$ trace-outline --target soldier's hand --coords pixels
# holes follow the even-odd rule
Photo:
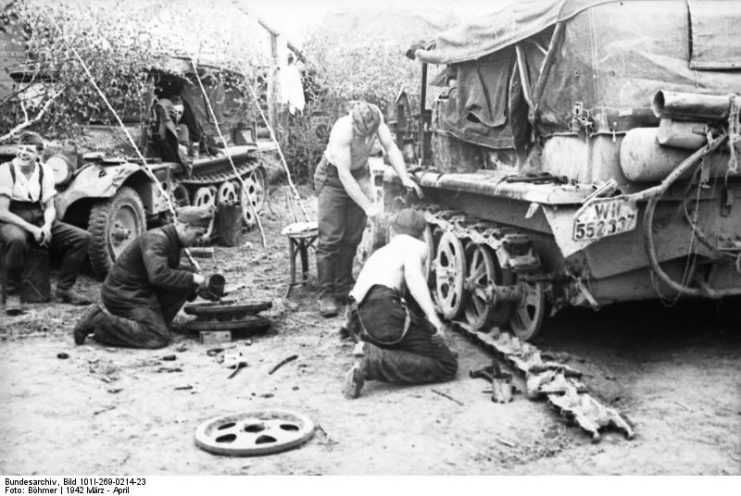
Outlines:
[[[206,280],[204,276],[200,274],[196,273],[193,274],[193,279],[194,283],[200,287],[203,286]]]
[[[38,244],[43,246],[44,240],[45,235],[41,227],[33,226],[32,225],[31,231],[30,231],[34,239]]]
[[[406,181],[402,183],[405,188],[412,189],[415,193],[419,199],[420,199],[424,198],[424,194],[422,189],[420,185],[410,178]]]
[[[368,218],[372,218],[377,216],[381,214],[382,210],[382,206],[377,202],[374,202],[369,208],[365,210],[365,213]]]
[[[47,246],[50,244],[52,237],[51,230],[51,226],[46,224],[45,225],[41,227],[42,236],[42,240],[40,242],[41,246]]]

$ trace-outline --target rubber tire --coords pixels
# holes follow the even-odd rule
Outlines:
[[[88,230],[93,237],[88,252],[93,275],[102,280],[110,270],[115,260],[108,244],[109,223],[115,216],[115,212],[124,205],[132,208],[138,217],[139,225],[138,232],[132,233],[131,242],[146,231],[146,217],[143,204],[138,194],[132,187],[122,186],[112,198],[95,203],[91,210],[88,223]]]

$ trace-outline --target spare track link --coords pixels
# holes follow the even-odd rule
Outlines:
[[[237,178],[237,175],[229,165],[228,169],[221,172],[199,175],[196,169],[193,176],[179,179],[179,183],[187,185],[203,185],[216,184]],[[236,165],[240,177],[244,177],[255,170],[261,165],[258,161]]]
[[[469,239],[473,242],[490,246],[499,257],[503,249],[507,254],[507,264],[502,264],[503,268],[508,268],[517,274],[526,274],[536,272],[540,269],[540,261],[532,249],[532,241],[528,235],[515,228],[500,225],[494,222],[482,220],[468,215],[464,212],[449,210],[440,210],[433,206],[423,206],[422,211],[428,223],[450,232],[460,239]],[[500,256],[500,263],[504,261]]]
[[[541,351],[536,347],[506,333],[502,333],[497,336],[473,330],[466,323],[454,322],[453,327],[461,333],[477,341],[519,373],[526,381],[527,396],[532,399],[544,396],[557,413],[565,418],[576,423],[591,436],[593,442],[600,441],[600,430],[611,426],[624,434],[627,439],[633,439],[635,434],[628,420],[614,408],[605,405],[589,393],[587,387],[580,380],[583,374],[578,370],[556,361],[543,360]]]

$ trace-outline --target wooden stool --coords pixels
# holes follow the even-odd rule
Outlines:
[[[281,231],[281,234],[288,237],[289,245],[290,275],[290,280],[286,296],[288,298],[294,286],[306,284],[308,280],[309,263],[308,258],[308,248],[312,247],[318,236],[318,222],[300,222],[289,225]],[[296,281],[296,258],[298,254],[301,257],[302,277],[300,281]]]
[[[51,301],[50,274],[50,255],[48,249],[39,247],[27,247],[25,255],[25,264],[22,270],[20,288],[18,288],[18,293],[22,301],[26,303],[32,303],[47,302]],[[2,301],[5,302],[7,298],[7,289],[5,285],[5,278],[4,255],[3,251],[0,246],[0,281],[2,281]]]

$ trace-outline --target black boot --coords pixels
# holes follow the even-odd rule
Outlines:
[[[80,320],[75,327],[73,331],[74,340],[76,345],[83,345],[87,336],[95,331],[94,324],[95,319],[102,311],[98,304],[92,304],[85,312]]]

